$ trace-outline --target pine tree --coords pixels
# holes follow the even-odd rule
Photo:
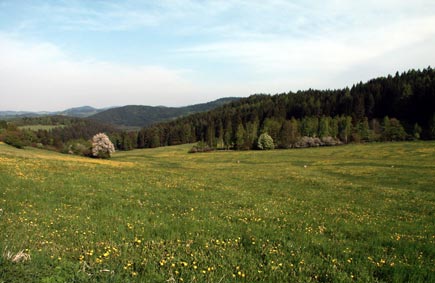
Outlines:
[[[416,123],[414,124],[413,133],[413,137],[418,140],[420,139],[421,135],[422,129],[418,123]]]
[[[430,138],[435,139],[435,113],[434,113],[429,123],[429,134]]]
[[[239,124],[237,128],[236,137],[236,141],[235,148],[239,150],[244,149],[245,139],[246,135],[246,131],[243,125],[244,124]]]
[[[323,116],[320,118],[319,127],[319,136],[320,138],[330,136],[330,118],[328,117]]]
[[[382,140],[387,141],[391,141],[391,133],[390,120],[388,116],[385,116],[383,120],[382,127]]]

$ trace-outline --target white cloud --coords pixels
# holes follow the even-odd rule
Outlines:
[[[430,52],[419,54],[406,52],[405,48],[420,48],[420,44],[431,44],[428,40],[435,37],[435,16],[430,16],[419,18],[410,18],[406,20],[387,22],[381,26],[366,26],[355,29],[336,30],[322,35],[302,38],[270,37],[266,40],[237,40],[221,41],[179,49],[178,52],[197,58],[211,58],[217,62],[223,58],[242,64],[255,78],[273,78],[277,80],[282,79],[284,88],[284,78],[287,78],[287,86],[292,88],[323,87],[344,87],[344,85],[337,85],[337,74],[341,75],[355,67],[370,63],[376,58],[378,66],[384,63],[389,63],[389,69],[403,71],[398,67],[415,68],[415,65],[404,66],[399,62],[423,61],[427,62],[424,66],[435,63],[435,54]],[[393,62],[389,59],[393,53],[397,55],[397,61]],[[329,79],[335,79],[335,84],[327,83]],[[311,81],[314,85],[306,85],[306,81]],[[346,81],[342,79],[338,82]]]
[[[71,60],[57,47],[49,43],[38,43],[22,42],[0,34],[0,93],[2,98],[1,109],[30,110],[56,110],[79,105],[91,105],[100,107],[113,105],[140,104],[154,105],[158,104],[179,105],[196,99],[200,91],[190,82],[183,78],[187,70],[173,70],[158,66],[125,66],[117,64],[89,60],[76,62]]]

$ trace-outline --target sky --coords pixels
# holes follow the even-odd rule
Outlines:
[[[435,0],[245,0],[124,0],[52,0],[0,0],[0,110],[33,111],[54,111],[86,105],[100,108],[127,105],[151,105],[182,106],[210,101],[227,96],[245,97],[257,93],[273,94],[308,89],[338,89],[376,77],[435,65]]]

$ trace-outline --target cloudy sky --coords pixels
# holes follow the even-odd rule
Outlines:
[[[118,106],[130,104],[178,106],[204,102],[227,96],[246,96],[256,93],[278,93],[311,88],[342,88],[377,76],[435,65],[435,0],[272,0],[164,0],[90,1],[84,0],[32,1],[0,0],[0,110],[57,110],[86,105],[97,107]]]

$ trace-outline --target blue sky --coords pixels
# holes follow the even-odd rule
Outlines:
[[[435,0],[325,0],[321,1],[249,0],[207,1],[203,0],[117,1],[77,1],[0,0],[0,110],[58,110],[85,105],[100,107],[131,104],[179,106],[210,101],[224,96],[246,96],[256,93],[279,93],[311,88],[341,88],[382,75],[435,65]]]

